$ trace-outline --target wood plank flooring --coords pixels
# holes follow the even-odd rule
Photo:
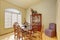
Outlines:
[[[50,40],[57,40],[57,37],[52,38],[47,36],[43,33],[42,34],[42,39],[41,38],[41,36],[39,39],[39,35],[40,37],[41,35],[40,32],[39,32],[32,34],[36,36],[36,38],[34,39],[33,37],[33,40]],[[0,36],[0,40],[18,40],[15,38],[14,37],[13,33],[8,34],[3,36]],[[20,40],[21,40],[21,39],[20,38]]]

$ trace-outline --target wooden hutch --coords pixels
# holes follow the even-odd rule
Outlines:
[[[31,21],[32,30],[35,31],[41,31],[42,27],[42,14],[38,13],[37,12],[32,10],[32,14],[30,19]]]

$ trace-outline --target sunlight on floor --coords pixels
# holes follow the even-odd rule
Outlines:
[[[0,36],[0,40],[17,40],[17,38],[14,38],[14,37],[13,33],[8,34],[3,36]],[[56,37],[52,38],[51,38],[47,36],[43,33],[42,35],[42,40],[57,40],[57,38]],[[36,37],[34,40],[41,40],[41,39],[37,37],[40,36],[36,33],[34,34]],[[22,40],[22,38],[19,39]]]
[[[17,38],[14,39],[14,35],[11,35],[7,37],[0,40],[17,40]],[[22,38],[19,39],[22,40]]]

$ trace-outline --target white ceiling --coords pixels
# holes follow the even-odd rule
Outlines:
[[[26,9],[27,8],[31,6],[40,2],[40,0],[4,0],[6,1],[16,5]]]

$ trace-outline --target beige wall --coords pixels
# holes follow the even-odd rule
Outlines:
[[[24,19],[26,15],[26,13],[25,9],[22,8],[13,4],[7,2],[2,0],[0,0],[0,35],[3,34],[10,32],[14,29],[10,28],[7,28],[9,29],[4,28],[4,19],[5,21],[4,17],[4,13],[6,8],[14,8],[22,12],[22,24],[24,21]]]
[[[57,8],[57,20],[56,18],[57,26],[57,34],[58,40],[60,40],[60,0],[56,1],[58,2],[57,5],[58,3]]]
[[[27,9],[27,14],[26,18],[27,16],[26,20],[30,23],[30,16],[28,15],[31,15],[31,11],[30,10],[31,8],[38,11],[38,13],[41,13],[42,15],[42,22],[44,26],[44,28],[47,28],[50,22],[51,23],[55,23],[56,21],[56,0],[41,0],[41,2],[39,4],[31,6],[31,7]]]

